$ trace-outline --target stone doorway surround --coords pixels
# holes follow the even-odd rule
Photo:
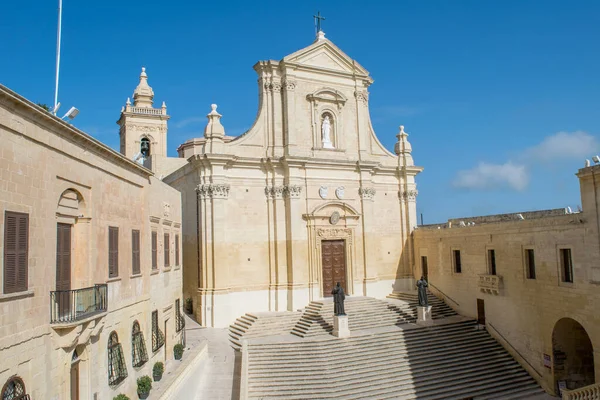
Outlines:
[[[307,222],[309,246],[309,273],[310,301],[325,297],[323,290],[322,240],[345,240],[345,246],[347,295],[354,294],[354,281],[357,256],[355,244],[356,230],[359,226],[360,214],[350,205],[341,201],[331,201],[316,207],[312,213],[302,215]]]

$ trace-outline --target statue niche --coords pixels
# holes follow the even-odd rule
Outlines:
[[[334,134],[334,119],[330,113],[327,112],[322,115],[321,129],[322,137],[322,147],[325,149],[333,149],[334,147],[332,141],[332,137]]]

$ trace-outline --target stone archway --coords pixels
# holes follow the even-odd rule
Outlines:
[[[567,389],[575,389],[595,383],[595,378],[593,348],[590,338],[583,326],[578,322],[570,318],[563,318],[558,321],[555,326],[552,334],[553,354],[553,367],[555,388],[558,388],[558,381],[566,381]]]

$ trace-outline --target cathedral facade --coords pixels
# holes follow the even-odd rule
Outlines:
[[[178,147],[179,158],[166,158],[162,149],[166,143],[166,106],[164,115],[148,116],[148,123],[132,123],[125,107],[120,120],[122,147],[130,158],[145,150],[144,164],[182,193],[184,274],[183,283],[184,298],[192,300],[195,317],[205,326],[224,327],[246,312],[295,310],[305,306],[312,300],[329,296],[338,281],[349,295],[384,297],[396,289],[408,289],[414,286],[410,233],[416,225],[416,176],[423,168],[414,166],[407,135],[401,126],[394,154],[385,149],[375,134],[370,120],[368,88],[373,81],[368,72],[319,32],[313,44],[277,61],[261,61],[253,66],[258,75],[259,111],[253,126],[239,137],[228,137],[216,105],[212,105],[203,137],[190,139]],[[135,93],[150,92],[144,71]],[[142,142],[160,150],[155,152],[142,148]]]

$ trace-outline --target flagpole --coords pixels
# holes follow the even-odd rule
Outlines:
[[[55,89],[54,102],[53,112],[55,116],[56,115],[58,100],[58,89],[59,79],[60,57],[61,34],[62,14],[62,0],[59,0],[58,15],[58,23],[57,42],[56,65]]]

